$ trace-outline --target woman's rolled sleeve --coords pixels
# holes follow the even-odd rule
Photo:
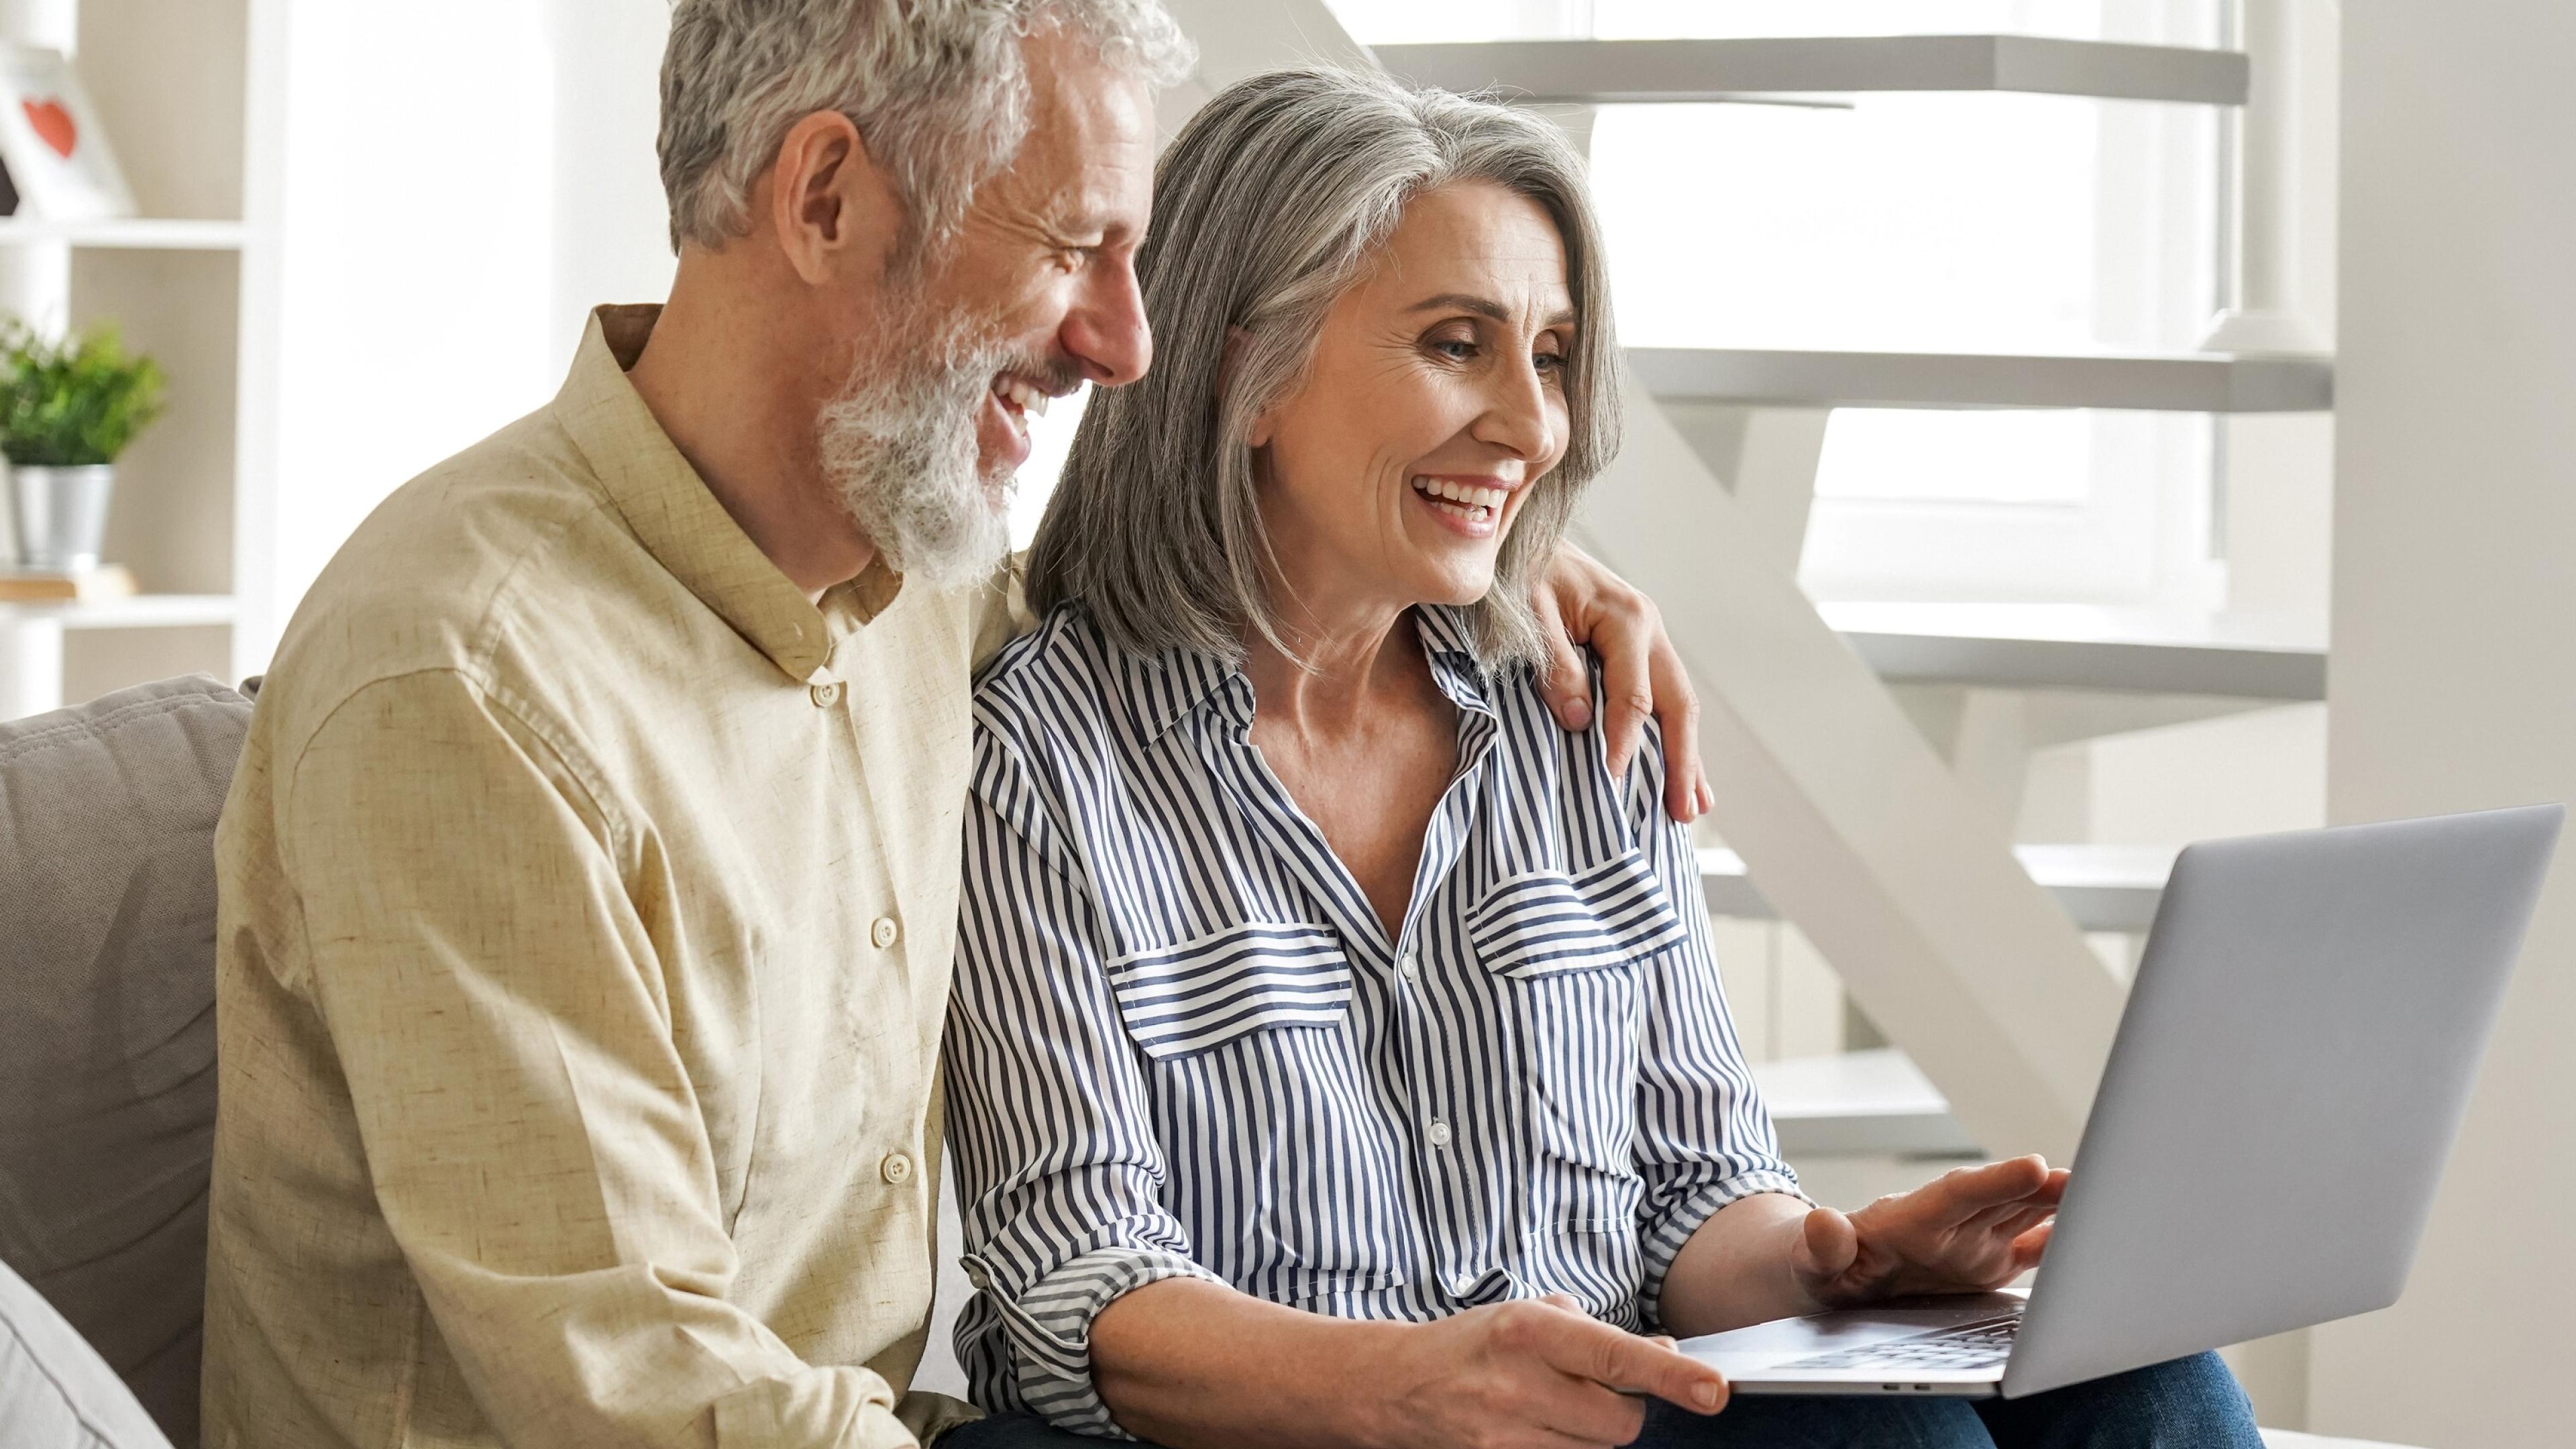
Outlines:
[[[1166,1173],[1140,1065],[1108,988],[1098,916],[1018,757],[990,734],[981,734],[967,815],[959,951],[946,1050],[950,1139],[963,1219],[965,1266],[982,1293],[959,1323],[959,1352],[977,1401],[988,1409],[1031,1411],[1066,1429],[1124,1438],[1093,1383],[1090,1324],[1113,1300],[1149,1283],[1175,1277],[1216,1278],[1193,1259],[1185,1230],[1158,1199]]]
[[[1686,829],[1663,811],[1661,738],[1650,723],[1648,741],[1630,775],[1630,807],[1641,847],[1684,924],[1684,940],[1646,963],[1644,1026],[1636,1104],[1635,1162],[1647,1188],[1639,1225],[1644,1268],[1639,1307],[1648,1323],[1657,1322],[1662,1283],[1685,1242],[1712,1214],[1743,1197],[1770,1191],[1805,1198],[1778,1149],[1771,1119],[1741,1050],[1724,998],[1699,882],[1696,851]]]

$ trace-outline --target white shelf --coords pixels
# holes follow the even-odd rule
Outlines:
[[[2036,883],[2047,889],[2079,927],[2087,931],[2144,932],[2151,923],[2177,851],[2160,846],[2026,845],[2015,847],[2015,855]],[[1704,897],[1711,912],[1722,917],[1757,920],[1774,918],[1775,910],[1752,881],[1740,856],[1731,850],[1711,848],[1698,852]]]
[[[30,217],[0,217],[0,246],[58,243],[86,249],[224,251],[241,249],[248,231],[240,221],[141,218],[112,220],[52,220]]]
[[[2242,53],[2012,35],[1525,41],[1374,46],[1377,59],[1397,77],[1458,91],[1497,89],[1534,102],[1600,104],[1827,97],[1868,92],[2014,92],[2241,106],[2249,93],[2248,62]]]
[[[2124,355],[1954,354],[1853,351],[1630,348],[1627,361],[1645,388],[1661,399],[1771,405],[1918,408],[2087,408],[2216,413],[2314,412],[2332,409],[2333,365],[2326,357],[2250,357],[2221,354]]]
[[[2051,604],[1938,604],[1857,602],[1820,605],[1819,612],[1885,679],[1903,682],[1968,684],[2000,688],[2057,688],[2305,702],[2325,699],[2327,656],[2323,621],[2302,615],[2204,614]]]
[[[234,622],[237,602],[230,595],[143,594],[121,599],[55,602],[0,602],[0,625],[28,622],[54,624],[65,630],[93,630],[224,626]]]
[[[1944,1096],[1900,1050],[1888,1048],[1756,1064],[1752,1069],[1772,1117],[1784,1157],[1848,1155],[1964,1156],[1977,1154],[1980,1147],[1951,1113]]]

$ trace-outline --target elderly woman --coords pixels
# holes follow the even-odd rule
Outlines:
[[[2241,1393],[2209,1357],[2017,1403],[1727,1398],[1716,1374],[1644,1332],[1693,1335],[1890,1293],[1990,1288],[2036,1262],[2065,1176],[2029,1159],[1965,1172],[1846,1217],[1803,1200],[1739,1053],[1710,954],[1689,839],[1664,811],[1659,749],[1614,775],[1597,736],[1556,729],[1532,678],[1544,644],[1525,598],[1585,485],[1615,451],[1619,371],[1598,231],[1572,150],[1545,124],[1503,108],[1343,72],[1287,72],[1246,81],[1207,105],[1162,160],[1140,275],[1162,362],[1143,383],[1095,397],[1033,551],[1029,594],[1046,619],[982,678],[948,1081],[974,1300],[958,1339],[988,1420],[949,1441],[975,1449],[1123,1433],[1171,1446],[1754,1444],[2255,1444]]]

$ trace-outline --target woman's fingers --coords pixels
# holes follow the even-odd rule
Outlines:
[[[2062,1193],[2064,1182],[2048,1169],[2043,1159],[2034,1155],[1951,1171],[1898,1200],[1906,1207],[1932,1220],[1952,1224],[1966,1223],[1989,1209],[2015,1207],[2036,1196]]]
[[[2035,1268],[2041,1262],[2047,1247],[2052,1238],[2055,1222],[2053,1218],[2031,1228],[2014,1239],[2012,1245],[2012,1255],[2016,1270],[2015,1274]]]
[[[1848,1216],[1832,1208],[1818,1207],[1806,1216],[1791,1251],[1793,1271],[1809,1283],[1820,1288],[1850,1270],[1858,1258],[1859,1244],[1856,1226]]]

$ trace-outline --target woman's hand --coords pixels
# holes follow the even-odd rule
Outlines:
[[[1670,1340],[1639,1337],[1589,1318],[1567,1297],[1491,1305],[1409,1328],[1397,1352],[1380,1359],[1369,1443],[1403,1449],[1568,1449],[1629,1444],[1643,1428],[1647,1393],[1702,1414],[1715,1413],[1725,1402],[1728,1386],[1715,1370],[1673,1350]]]
[[[1561,543],[1532,599],[1553,654],[1540,685],[1556,718],[1568,730],[1581,730],[1591,723],[1590,675],[1581,649],[1587,645],[1601,658],[1607,718],[1603,722],[1607,762],[1613,778],[1623,776],[1643,737],[1647,717],[1660,720],[1666,761],[1665,806],[1672,819],[1696,820],[1714,801],[1699,758],[1697,732],[1699,708],[1685,668],[1651,600],[1570,543]]]
[[[1984,1291],[2001,1287],[2040,1262],[2070,1174],[2033,1156],[1952,1171],[1914,1191],[1883,1198],[1849,1216],[1825,1207],[1808,1213],[1789,1256],[1798,1287],[1824,1308],[1838,1308],[1908,1294]]]

